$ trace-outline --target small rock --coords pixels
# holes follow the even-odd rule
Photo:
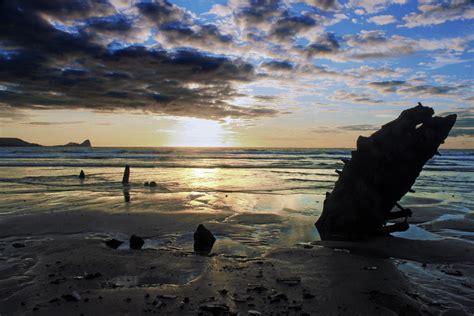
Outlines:
[[[342,248],[334,248],[333,250],[337,252],[340,252],[350,254],[351,252],[350,250]]]
[[[214,313],[222,313],[227,312],[229,311],[229,307],[225,304],[208,303],[210,304],[205,304],[200,306],[199,308],[205,311],[211,312]]]
[[[123,242],[115,239],[110,239],[112,240],[108,240],[104,243],[110,248],[117,249],[122,243],[123,245]]]
[[[218,292],[222,295],[226,295],[228,292],[228,290],[224,289],[223,289]]]
[[[132,235],[130,238],[130,248],[133,249],[137,249],[135,250],[141,249],[144,243],[144,240],[142,238],[135,235]]]
[[[81,170],[79,176],[80,179],[85,179],[85,174],[83,170]]]
[[[247,302],[249,300],[249,296],[244,296],[240,295],[237,293],[235,293],[235,294],[231,296],[231,299],[236,302]]]
[[[24,243],[14,243],[11,245],[15,248],[22,248],[26,246]]]
[[[176,299],[177,297],[178,296],[174,295],[160,294],[156,296],[158,297],[156,298],[169,299]]]
[[[149,186],[149,182],[147,180],[145,183],[144,181],[144,186]]]
[[[150,187],[157,187],[157,183],[155,181],[151,181],[149,184]]]
[[[455,276],[463,276],[463,273],[461,271],[457,270],[440,270],[443,272],[448,275]]]
[[[289,278],[277,278],[277,282],[279,282],[283,283],[287,285],[296,285],[302,282],[300,277],[291,277]]]
[[[186,296],[183,300],[184,303],[189,303],[190,299],[187,297]]]
[[[247,288],[247,292],[254,291],[258,293],[261,293],[268,290],[267,288],[262,285],[256,285],[254,286],[249,286],[251,287]]]
[[[194,251],[197,252],[204,252],[209,253],[211,250],[216,239],[213,235],[204,225],[200,224],[194,233]]]
[[[97,273],[90,273],[92,274],[86,273],[85,272],[84,279],[89,280],[91,280],[102,276],[100,272],[95,272]]]
[[[260,312],[256,310],[248,310],[248,315],[255,316],[263,315],[260,313],[262,312]]]
[[[277,294],[270,295],[268,298],[270,299],[270,303],[280,302],[280,300],[288,300],[288,297],[283,293],[275,293]]]
[[[307,292],[303,294],[303,299],[311,299],[315,297],[316,296],[310,293]]]
[[[77,291],[73,291],[72,293],[68,294],[61,295],[63,296],[61,297],[65,300],[70,302],[75,301],[80,301],[82,299],[80,295]]]
[[[303,310],[302,309],[302,305],[300,304],[291,304],[290,306],[289,304],[287,308],[290,310],[299,311]]]

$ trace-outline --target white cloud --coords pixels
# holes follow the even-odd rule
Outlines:
[[[396,18],[394,16],[390,15],[378,15],[380,16],[375,16],[368,19],[368,21],[379,25],[384,25],[391,24],[397,22]]]
[[[426,1],[421,1],[418,7],[420,13],[413,12],[402,18],[405,22],[404,27],[411,28],[422,26],[426,26],[442,24],[449,21],[463,20],[474,19],[474,2],[471,0],[446,0],[441,3],[437,0],[430,0]]]
[[[216,4],[212,6],[209,12],[219,16],[227,16],[231,14],[232,14],[232,10],[229,6],[218,4]]]
[[[357,8],[362,8],[369,13],[376,13],[382,11],[386,9],[390,6],[394,4],[398,4],[401,5],[405,4],[408,0],[350,0],[348,4],[350,6],[348,7]]]

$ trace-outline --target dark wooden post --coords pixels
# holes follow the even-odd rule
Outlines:
[[[130,170],[130,166],[128,165],[126,165],[124,171],[122,182],[123,185],[124,183],[124,185],[129,183]]]

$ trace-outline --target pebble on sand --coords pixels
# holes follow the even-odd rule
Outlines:
[[[199,225],[194,233],[194,251],[199,252],[205,252],[209,253],[212,249],[213,245],[216,240],[212,233],[204,226],[204,225],[200,224]]]
[[[123,245],[123,242],[116,239],[111,239],[109,240],[108,240],[104,243],[110,248],[117,249],[122,243]]]
[[[130,238],[130,248],[133,249],[137,249],[135,250],[141,249],[144,243],[144,240],[142,238],[135,235],[132,235]]]

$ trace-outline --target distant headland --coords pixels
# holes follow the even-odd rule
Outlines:
[[[43,147],[42,145],[25,141],[19,138],[15,138],[5,137],[4,138],[0,138],[0,147]],[[50,147],[92,147],[90,140],[87,139],[81,143],[78,143],[70,142],[64,145],[60,145],[52,146]]]

